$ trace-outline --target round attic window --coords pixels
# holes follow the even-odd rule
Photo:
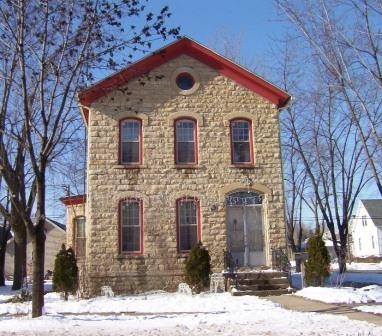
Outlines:
[[[172,73],[170,82],[172,87],[174,91],[181,95],[190,95],[197,91],[200,86],[200,82],[199,77],[197,73],[193,68],[189,67],[180,67]]]
[[[176,78],[176,84],[179,89],[184,90],[188,90],[192,89],[195,84],[195,81],[193,77],[190,73],[186,72],[181,72],[183,73],[178,74]]]

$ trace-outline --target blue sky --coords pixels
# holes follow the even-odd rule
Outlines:
[[[181,26],[181,35],[186,35],[200,43],[220,52],[217,48],[217,37],[224,33],[227,39],[240,39],[240,57],[243,64],[252,70],[257,67],[257,63],[266,63],[261,61],[270,48],[274,38],[283,34],[284,25],[277,17],[277,12],[272,0],[238,0],[234,1],[224,0],[150,0],[148,4],[148,9],[155,13],[159,12],[162,7],[169,5],[172,15],[167,22],[168,27]],[[54,196],[48,200],[48,215],[55,219],[63,221],[64,207],[59,203],[57,208],[58,198],[64,195],[63,189],[54,185],[50,189],[54,190]],[[153,51],[171,42],[160,40],[153,44]],[[138,53],[135,59],[146,56]],[[111,74],[106,72],[102,77]]]
[[[248,60],[263,57],[270,48],[273,40],[272,39],[283,34],[285,26],[278,18],[276,9],[273,1],[267,0],[238,0],[234,1],[226,0],[215,1],[201,0],[156,0],[154,10],[168,4],[173,15],[168,24],[176,26],[181,26],[181,34],[186,35],[209,47],[219,32],[223,31],[234,38],[241,37],[241,53],[243,58]]]
[[[148,5],[154,13],[159,11],[164,6],[169,5],[172,15],[168,22],[168,27],[181,26],[181,35],[185,35],[215,50],[217,38],[223,31],[227,38],[240,39],[240,57],[246,67],[257,70],[258,63],[267,72],[266,62],[267,54],[275,43],[273,39],[282,38],[286,30],[286,23],[281,21],[273,0],[209,0],[151,0]],[[362,192],[361,198],[378,197],[375,188],[372,184]],[[169,41],[160,41],[154,43],[152,51],[171,42]],[[61,208],[55,210],[51,209],[50,214],[63,213]],[[145,56],[138,53],[137,58]],[[266,75],[267,80],[273,79]],[[265,75],[260,70],[259,75]]]

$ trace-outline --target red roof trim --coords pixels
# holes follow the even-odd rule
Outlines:
[[[92,103],[128,81],[150,71],[182,54],[190,56],[211,67],[223,75],[233,80],[239,84],[257,93],[276,105],[280,108],[285,106],[291,97],[285,92],[272,84],[205,47],[188,38],[183,38],[175,42],[134,63],[126,68],[104,79],[79,93],[79,99],[86,124],[88,121],[89,108]]]
[[[60,198],[60,200],[64,205],[68,206],[73,205],[77,205],[86,203],[86,195],[76,195],[72,196],[69,196]]]

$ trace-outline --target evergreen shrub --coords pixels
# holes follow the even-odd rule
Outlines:
[[[64,299],[67,300],[69,293],[74,294],[78,287],[78,270],[75,255],[73,249],[71,248],[66,249],[64,243],[61,249],[58,253],[55,260],[53,276],[53,289],[54,291],[63,293]]]
[[[210,256],[208,251],[200,242],[192,248],[186,262],[186,280],[187,284],[191,287],[194,292],[199,293],[205,288],[209,285],[209,278],[211,271]]]
[[[305,281],[308,286],[323,286],[325,278],[329,276],[330,264],[330,257],[327,249],[321,235],[318,233],[309,238],[307,246],[308,259],[305,263]]]

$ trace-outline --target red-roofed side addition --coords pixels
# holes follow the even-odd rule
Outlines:
[[[86,203],[86,195],[72,195],[74,196],[69,196],[60,198],[60,200],[63,204],[67,206],[83,204]]]

